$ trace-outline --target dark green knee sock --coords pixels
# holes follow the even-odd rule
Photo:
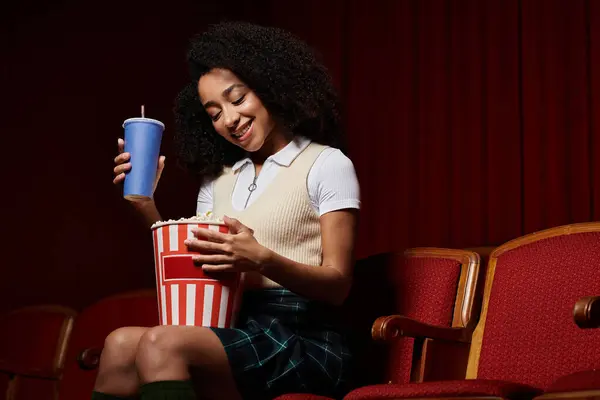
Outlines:
[[[196,400],[195,392],[191,381],[159,381],[142,385],[140,389],[140,400]]]
[[[128,400],[128,398],[121,397],[103,393],[94,391],[91,398],[93,400]]]

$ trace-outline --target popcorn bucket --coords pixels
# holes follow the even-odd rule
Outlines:
[[[202,222],[191,220],[181,220],[156,223],[152,228],[155,257],[155,267],[160,325],[181,325],[226,328],[230,328],[234,326],[241,298],[241,273],[232,274],[232,278],[219,280],[205,275],[201,267],[194,264],[192,260],[192,256],[199,253],[189,251],[184,243],[187,238],[193,238],[192,229],[198,227],[219,231],[225,233],[229,233],[229,228],[224,224],[217,222]]]

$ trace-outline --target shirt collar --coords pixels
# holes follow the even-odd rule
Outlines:
[[[295,136],[285,147],[276,153],[269,157],[268,157],[266,161],[270,160],[282,166],[289,167],[295,159],[311,142],[311,140],[302,136]],[[233,172],[236,172],[248,163],[252,162],[248,156],[235,163],[232,167]]]
[[[232,168],[233,172],[237,172],[240,169],[246,164],[251,162],[250,158],[247,157],[240,160],[233,164]]]

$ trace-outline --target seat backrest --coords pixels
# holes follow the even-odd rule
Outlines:
[[[415,248],[405,251],[402,257],[397,257],[390,273],[390,277],[395,289],[395,305],[394,312],[428,324],[449,327],[459,327],[474,326],[478,315],[477,286],[479,279],[480,258],[477,253],[465,250],[434,248]],[[447,358],[455,360],[457,365],[449,365],[449,360],[445,360],[443,370],[447,373],[446,379],[457,378],[452,373],[453,368],[459,369],[458,376],[464,376],[468,351],[466,347],[456,351],[437,342],[421,341],[406,337],[394,341],[388,351],[386,380],[395,383],[418,382],[426,380],[445,379],[435,368],[438,363],[434,362],[450,352],[453,354]]]
[[[600,288],[600,223],[583,223],[555,228],[531,234],[504,244],[492,253],[487,271],[481,319],[474,333],[468,369],[467,378],[498,379],[531,385],[544,390],[557,378],[575,371],[600,367],[600,330],[581,330],[573,322],[573,304],[581,297],[597,292]]]
[[[487,264],[488,265],[491,254],[496,248],[496,246],[481,246],[477,247],[464,248],[465,250],[472,251],[476,253],[480,256],[480,274],[485,274]]]
[[[36,398],[41,398],[51,400],[57,399],[57,390],[63,371],[68,343],[70,339],[76,312],[70,308],[54,305],[40,305],[21,308],[10,312],[0,317],[0,388],[0,400],[26,400]]]
[[[79,315],[75,323],[72,336],[67,351],[67,359],[62,380],[59,389],[59,400],[76,400],[89,397],[94,385],[97,373],[97,368],[86,370],[81,368],[79,360],[84,352],[89,349],[101,351],[106,336],[115,329],[126,326],[158,326],[158,309],[156,291],[152,289],[129,292],[108,297],[84,309]],[[91,356],[99,356],[99,352]]]
[[[0,317],[0,365],[0,370],[11,374],[24,375],[41,378],[55,379],[60,377],[64,364],[66,351],[76,314],[73,309],[55,305],[41,305],[21,308],[10,312]]]

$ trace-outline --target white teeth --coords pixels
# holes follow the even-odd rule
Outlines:
[[[237,133],[232,133],[232,136],[236,138],[240,138],[241,137],[246,133],[247,133],[251,126],[252,126],[252,122],[246,125],[246,126],[241,132],[236,134]]]

